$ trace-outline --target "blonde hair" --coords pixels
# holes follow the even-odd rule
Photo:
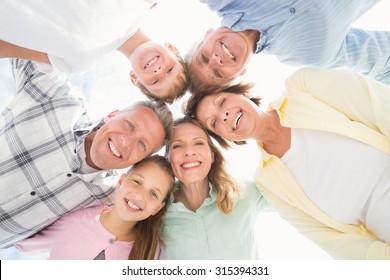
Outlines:
[[[176,55],[178,60],[180,64],[181,64],[184,71],[183,75],[179,75],[177,79],[178,81],[171,89],[166,96],[158,98],[151,92],[141,83],[137,83],[137,87],[141,90],[141,92],[145,95],[150,99],[154,101],[167,102],[165,103],[171,104],[183,96],[188,88],[189,87],[190,75],[188,71],[187,66],[182,57],[177,54]]]
[[[178,119],[174,121],[174,128],[175,128],[183,124],[189,123],[194,125],[198,127],[206,133],[207,141],[211,151],[214,155],[214,161],[211,165],[210,170],[208,174],[208,179],[211,184],[216,188],[217,194],[216,204],[221,211],[225,214],[231,214],[234,208],[236,196],[240,193],[237,183],[235,181],[226,170],[226,162],[221,152],[213,142],[207,131],[202,124],[195,120],[188,117],[184,117]],[[170,154],[170,143],[166,147],[166,155]]]

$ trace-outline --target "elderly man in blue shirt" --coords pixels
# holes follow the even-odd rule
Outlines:
[[[252,54],[261,52],[275,55],[281,62],[294,66],[313,66],[325,68],[333,68],[342,67],[365,74],[385,83],[390,83],[390,31],[369,31],[350,27],[356,20],[380,0],[347,0],[343,1],[335,0],[322,1],[316,0],[250,0],[246,1],[228,0],[199,0],[203,3],[207,4],[210,10],[215,11],[222,19],[221,27],[215,30],[210,29],[199,42],[195,43],[187,55],[186,61],[189,65],[193,83],[192,90],[196,90],[203,85],[227,84],[241,74],[245,73],[245,68]]]

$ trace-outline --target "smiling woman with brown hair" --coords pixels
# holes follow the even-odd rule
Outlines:
[[[241,143],[247,139],[255,139],[262,154],[256,176],[256,182],[261,192],[275,209],[288,221],[300,231],[317,243],[335,258],[358,259],[390,259],[390,208],[390,116],[387,111],[390,106],[390,87],[355,73],[336,70],[307,69],[298,70],[288,79],[282,97],[270,105],[267,111],[260,110],[257,99],[250,99],[248,85],[239,85],[196,94],[188,101],[187,114],[199,120],[208,130],[216,136],[221,145],[228,147],[232,141]]]

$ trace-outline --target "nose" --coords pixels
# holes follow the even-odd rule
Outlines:
[[[195,155],[195,152],[192,146],[187,146],[185,149],[185,154],[186,156],[190,156]]]
[[[132,135],[128,134],[123,134],[125,135],[121,135],[120,139],[122,144],[125,149],[130,149],[131,146],[134,141],[134,137]]]
[[[222,122],[226,122],[228,118],[229,114],[229,112],[227,111],[222,111],[220,114],[220,120],[221,118]]]
[[[156,74],[160,73],[162,70],[162,66],[158,66],[154,68],[153,73]]]
[[[220,57],[215,53],[213,53],[210,58],[210,60],[209,64],[212,66],[218,66],[222,65],[222,61],[221,57]]]

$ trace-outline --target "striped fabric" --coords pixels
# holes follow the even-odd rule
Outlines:
[[[87,117],[84,105],[84,98],[78,89],[70,86],[66,75],[53,73],[46,74],[39,71],[39,64],[27,61],[12,59],[13,72],[17,85],[17,92],[15,97],[1,113],[0,122],[0,248],[6,247],[35,233],[68,212],[90,205],[110,203],[109,195],[113,193],[112,181],[107,186],[103,183],[113,175],[113,171],[107,172],[99,171],[89,174],[78,174],[77,171],[86,161],[77,154],[84,149],[84,135],[90,132],[97,124],[92,124]]]
[[[390,31],[370,31],[350,27],[359,17],[380,0],[262,0],[248,0],[244,1],[232,0],[199,0],[208,5],[209,9],[216,12],[222,19],[222,26],[226,26],[236,31],[241,31],[249,29],[260,30],[261,38],[257,44],[256,53],[262,52],[275,55],[282,62],[294,66],[314,66],[326,68],[344,67],[370,76],[385,83],[390,83]]]

